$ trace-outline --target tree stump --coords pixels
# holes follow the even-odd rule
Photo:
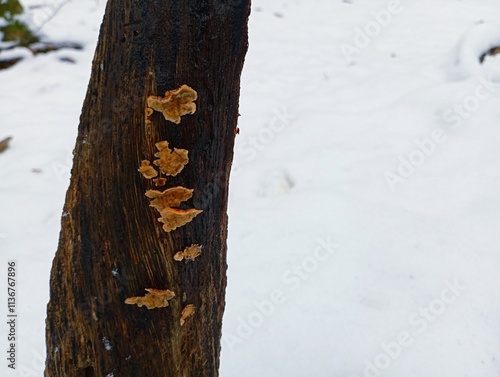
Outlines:
[[[45,377],[85,377],[98,376],[171,377],[218,376],[221,330],[226,281],[226,254],[228,185],[238,114],[240,76],[247,48],[247,22],[250,10],[250,0],[218,0],[109,0],[92,66],[92,74],[83,106],[75,149],[71,181],[66,197],[59,244],[52,267],[46,328],[47,356]],[[166,188],[181,186],[194,191],[185,205],[203,211],[189,223],[169,232],[164,231],[158,219],[159,215],[145,195],[146,191],[159,189],[137,171],[143,160],[154,161],[159,141],[168,141],[170,147],[189,150],[189,162],[178,175],[166,177]],[[167,121],[159,111],[145,116],[148,96],[160,96],[185,84],[197,91],[196,113],[183,116],[180,125]],[[149,288],[174,291],[176,296],[168,301],[169,306],[152,309],[124,304],[127,298],[144,295]],[[202,253],[194,259],[174,260],[174,255],[192,244],[202,245]]]

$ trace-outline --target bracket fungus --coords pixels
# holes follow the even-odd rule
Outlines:
[[[179,186],[167,189],[162,192],[157,190],[148,190],[145,195],[149,198],[154,200],[150,201],[150,205],[160,211],[166,207],[179,207],[182,202],[186,201],[192,197],[193,191],[192,189],[189,189]]]
[[[157,166],[159,166],[161,171],[166,175],[175,176],[181,172],[184,167],[189,161],[188,154],[188,150],[175,148],[171,150],[167,141],[162,141],[155,144],[155,145],[158,150],[158,152],[153,155],[159,159],[152,161]]]
[[[154,178],[158,176],[158,172],[154,169],[154,167],[150,165],[150,161],[148,160],[142,160],[141,165],[138,170],[146,179],[149,179]]]
[[[160,213],[161,217],[157,220],[163,223],[163,229],[167,232],[169,232],[188,223],[194,219],[203,210],[191,209],[186,209],[172,208],[175,207],[179,207],[181,203],[191,198],[192,196],[193,190],[178,186],[176,187],[170,188],[162,192],[157,190],[148,190],[145,195],[152,200],[149,205],[153,207]]]
[[[157,289],[149,288],[145,289],[148,293],[142,297],[133,297],[125,299],[125,303],[131,305],[135,304],[140,307],[145,306],[149,309],[164,307],[168,307],[169,305],[168,301],[175,297],[175,292],[168,290],[159,290]]]
[[[197,92],[186,84],[175,90],[168,91],[165,93],[165,97],[157,96],[149,96],[147,99],[147,103],[148,107],[153,109],[162,113],[165,119],[174,123],[179,124],[181,120],[181,116],[188,114],[193,114],[196,110],[196,105],[193,101],[197,100]]]
[[[201,246],[197,244],[193,244],[193,245],[187,247],[182,251],[177,252],[174,256],[173,259],[177,261],[188,260],[194,261],[201,253],[202,251],[202,246]]]
[[[195,306],[191,304],[188,304],[182,311],[180,321],[180,325],[183,326],[187,318],[191,316],[195,313]]]
[[[166,208],[160,212],[161,216],[158,221],[163,223],[163,227],[164,231],[169,232],[185,225],[193,220],[196,216],[202,212],[202,210],[193,209],[189,209],[185,210],[172,208]]]
[[[162,178],[159,178],[153,179],[153,184],[154,182],[155,186],[159,187],[161,186],[165,186],[166,182],[166,178],[160,177]]]

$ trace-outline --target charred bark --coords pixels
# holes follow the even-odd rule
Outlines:
[[[46,329],[47,351],[45,377],[135,376],[139,377],[218,376],[221,330],[226,280],[226,254],[228,182],[237,121],[241,71],[247,48],[247,22],[251,0],[109,0],[106,11],[92,68],[92,74],[82,112],[75,149],[71,182],[66,197],[59,244],[52,267]],[[166,188],[178,186],[194,189],[193,197],[187,203],[189,207],[204,210],[193,221],[171,232],[165,232],[158,221],[159,214],[151,207],[144,193],[155,186],[136,171],[143,160],[154,161],[155,143],[166,139],[172,147],[188,149],[190,161],[176,177],[167,177]],[[197,112],[182,118],[181,124],[168,123],[158,111],[150,116],[151,124],[145,124],[146,98],[151,95],[164,95],[165,91],[179,88],[183,83],[198,91]],[[145,295],[145,288],[170,289],[176,294],[169,307],[150,309],[124,304],[126,298]],[[192,244],[203,245],[203,253],[193,261],[174,261],[174,254]],[[182,327],[179,322],[182,310],[188,303],[196,306],[196,312]]]

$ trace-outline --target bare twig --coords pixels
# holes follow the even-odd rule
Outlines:
[[[8,137],[1,141],[0,142],[0,153],[4,152],[9,146],[9,143],[12,138],[13,137]]]
[[[500,47],[494,47],[489,50],[481,55],[479,61],[480,59],[480,63],[483,63],[486,57],[488,56],[492,56],[498,54],[500,54]]]

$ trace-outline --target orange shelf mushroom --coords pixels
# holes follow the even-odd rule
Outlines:
[[[162,113],[165,119],[174,123],[179,124],[181,121],[181,116],[195,113],[196,109],[196,105],[193,101],[197,100],[197,92],[187,85],[183,85],[176,90],[166,91],[165,97],[157,96],[149,96],[147,99],[147,103],[148,107]],[[146,109],[147,113],[146,112],[147,117],[150,111]]]

